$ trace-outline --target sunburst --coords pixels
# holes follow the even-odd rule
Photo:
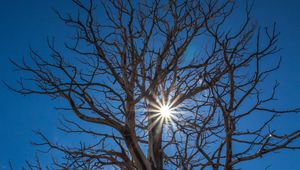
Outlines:
[[[177,115],[177,106],[175,106],[175,104],[177,100],[177,98],[173,99],[172,101],[168,100],[165,100],[164,98],[161,100],[157,99],[156,102],[149,103],[152,107],[153,108],[147,111],[153,113],[148,117],[150,121],[150,119],[154,119],[148,127],[149,127],[149,130],[153,128],[156,125],[162,126],[164,124],[172,125],[172,127],[175,126],[174,122],[177,118],[176,113]]]
[[[167,106],[162,106],[160,109],[160,113],[162,117],[167,118],[171,116],[171,108],[170,107],[166,105]]]

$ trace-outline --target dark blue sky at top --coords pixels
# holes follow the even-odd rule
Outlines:
[[[71,34],[70,30],[60,21],[51,9],[53,7],[60,9],[62,11],[72,11],[69,1],[53,0],[0,0],[0,79],[14,85],[16,80],[22,73],[13,71],[13,66],[8,62],[10,58],[20,62],[23,56],[28,56],[29,46],[43,54],[47,54],[48,51],[46,41],[46,37],[55,37],[58,46],[67,41]],[[31,145],[29,141],[37,139],[31,130],[40,130],[46,133],[50,139],[56,141],[65,140],[64,136],[57,132],[58,118],[61,117],[61,113],[53,109],[55,103],[47,97],[34,95],[28,96],[23,96],[8,90],[2,83],[0,86],[0,170],[5,169],[9,159],[18,167],[23,164],[25,159],[32,159],[35,155],[36,148]],[[281,84],[277,98],[281,99],[280,106],[293,106],[300,105],[300,75],[300,42],[300,1],[294,0],[287,1],[281,0],[257,0],[254,5],[253,14],[259,25],[264,26],[270,25],[276,21],[280,35],[279,47],[283,49],[279,53],[283,59],[280,70],[276,72],[273,78],[279,80]],[[270,154],[266,158],[243,164],[243,169],[263,169],[269,165],[273,165],[268,169],[274,170],[285,169],[300,169],[300,151],[284,151],[274,154]],[[300,129],[300,115],[297,116],[293,115],[285,118],[275,124],[277,128]]]

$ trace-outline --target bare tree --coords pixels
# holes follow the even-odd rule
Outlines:
[[[75,14],[62,14],[57,12],[59,18],[76,31],[73,41],[64,46],[70,53],[63,53],[54,47],[53,41],[48,42],[52,54],[47,58],[31,50],[31,61],[20,64],[12,61],[17,68],[23,72],[25,77],[21,78],[20,87],[12,89],[22,94],[39,94],[61,99],[66,102],[66,107],[60,108],[76,114],[78,120],[65,119],[60,128],[63,132],[95,136],[93,142],[80,140],[78,146],[65,146],[51,142],[42,132],[37,132],[43,142],[35,144],[46,146],[51,150],[57,150],[64,154],[63,158],[54,158],[54,165],[63,169],[75,168],[86,169],[101,169],[107,166],[119,169],[159,170],[166,169],[235,169],[239,163],[255,159],[271,152],[283,149],[300,149],[292,143],[300,137],[300,130],[280,135],[272,127],[272,121],[288,113],[299,112],[299,109],[278,110],[270,104],[273,100],[278,83],[269,88],[264,83],[269,74],[278,69],[280,61],[271,68],[266,64],[274,64],[278,34],[275,27],[260,29],[250,17],[251,5],[246,5],[245,18],[239,27],[231,27],[232,15],[236,8],[235,1],[201,0],[164,1],[156,0],[144,2],[127,0],[90,1],[72,0],[79,12]],[[243,122],[254,118],[258,120],[250,127],[245,127]],[[195,53],[187,53],[192,44],[197,49]],[[37,169],[42,168],[39,160]],[[28,162],[29,167],[35,167]]]

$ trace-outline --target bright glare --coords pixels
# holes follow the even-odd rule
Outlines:
[[[178,99],[179,98],[176,98],[170,101],[171,100],[165,100],[167,99],[163,98],[160,100],[156,100],[155,102],[151,103],[150,102],[151,107],[152,108],[147,111],[153,113],[148,117],[151,121],[148,127],[150,129],[157,125],[161,126],[164,124],[169,125],[166,127],[175,127],[175,125],[174,121],[178,120],[177,119],[177,115],[176,117],[177,112],[176,110],[177,106],[175,106],[175,104]]]
[[[167,106],[162,106],[160,109],[160,114],[165,118],[166,118],[170,117],[171,113],[171,111],[170,107],[166,105]]]

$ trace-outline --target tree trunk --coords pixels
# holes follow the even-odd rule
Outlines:
[[[134,163],[137,169],[140,170],[140,169],[145,170],[152,170],[152,169],[148,161],[144,155],[142,151],[135,141],[137,141],[136,136],[135,136],[131,133],[130,133],[129,129],[125,129],[123,135],[127,146],[129,151],[131,154],[133,158]]]
[[[148,148],[151,148],[150,153],[150,157],[149,157],[152,163],[152,168],[158,170],[162,170],[163,168],[163,163],[162,146],[162,125],[159,123],[157,123],[151,130],[150,134],[149,135],[149,144],[152,146]]]
[[[150,160],[152,168],[152,169],[159,170],[163,170],[163,163],[162,144],[162,130],[163,126],[160,120],[156,120],[159,119],[159,116],[150,117],[152,116],[150,115],[156,114],[158,113],[153,112],[148,112],[149,116],[149,122],[148,127],[150,127],[149,131],[149,135],[148,154],[148,160]],[[150,105],[148,107],[149,110],[157,110],[157,109]],[[152,103],[155,103],[155,100],[153,98],[149,101]]]

